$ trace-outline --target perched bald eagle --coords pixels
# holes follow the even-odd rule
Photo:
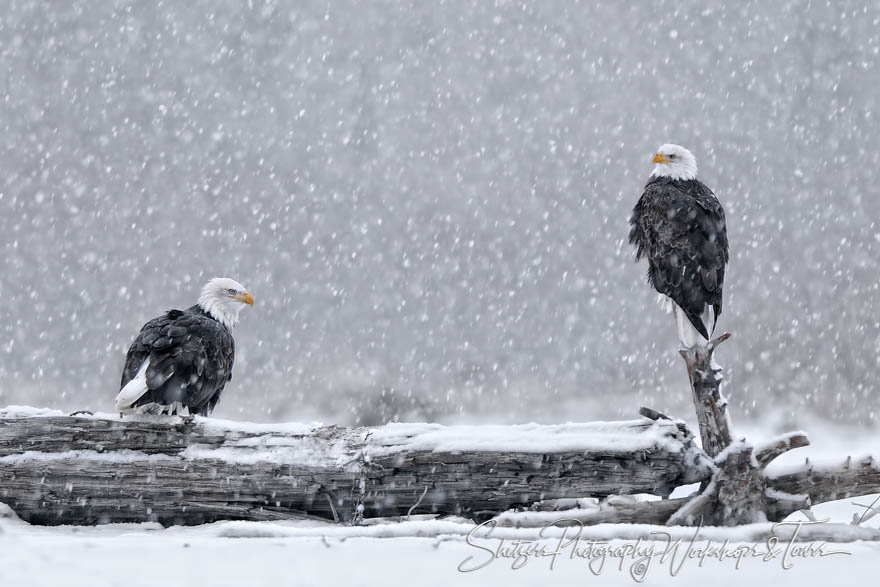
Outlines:
[[[686,348],[706,343],[714,330],[716,322],[722,310],[722,291],[726,264],[729,258],[725,216],[722,206],[711,190],[696,178],[697,170],[696,158],[689,150],[677,145],[663,144],[653,158],[654,169],[641,197],[634,208],[630,221],[629,242],[636,246],[636,261],[645,256],[649,260],[648,281],[659,292],[661,305],[675,313],[680,343]]]
[[[121,389],[116,398],[116,409],[122,413],[138,412],[179,413],[206,415],[214,408],[226,383],[231,379],[234,356],[234,342],[231,331],[238,321],[240,312],[246,304],[253,306],[254,299],[240,283],[228,278],[216,278],[209,281],[203,288],[197,304],[185,310],[173,309],[145,324],[128,351],[122,375]]]

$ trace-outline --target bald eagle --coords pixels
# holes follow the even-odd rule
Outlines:
[[[697,170],[696,159],[690,151],[678,145],[663,144],[653,157],[654,169],[641,197],[635,206],[630,221],[629,242],[636,246],[636,261],[645,256],[648,260],[648,282],[658,291],[660,304],[674,313],[680,342],[684,348],[706,343],[714,330],[716,322],[722,310],[722,291],[726,264],[729,257],[725,215],[722,206],[711,190],[696,178]]]
[[[227,382],[231,379],[234,356],[234,342],[231,331],[238,321],[240,312],[245,305],[253,305],[254,298],[240,283],[228,278],[216,278],[209,281],[202,290],[197,304],[185,310],[173,309],[145,324],[128,351],[121,381],[121,390],[116,397],[116,410],[122,413],[138,412],[183,413],[206,415],[213,410]]]

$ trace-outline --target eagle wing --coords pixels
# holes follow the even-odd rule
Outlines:
[[[715,325],[704,325],[701,318],[707,305],[712,305],[716,321],[722,310],[722,292],[725,268],[729,257],[725,215],[720,203],[708,187],[696,180],[677,182],[652,180],[646,187],[633,212],[629,241],[637,247],[636,259],[646,256],[649,262],[648,280],[657,291],[670,297],[685,313],[692,324],[706,338],[710,338],[707,328]]]
[[[153,403],[164,405],[180,402],[192,412],[205,415],[213,409],[225,385],[231,378],[234,355],[234,341],[232,336],[222,324],[205,315],[191,311],[172,310],[146,323],[129,349],[123,371],[121,387],[125,387],[130,380],[135,377],[145,361],[149,360],[145,375],[147,390],[132,406],[136,407]]]

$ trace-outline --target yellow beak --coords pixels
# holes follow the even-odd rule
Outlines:
[[[668,162],[668,161],[664,154],[659,152],[654,155],[653,159],[653,163],[664,163]]]
[[[237,297],[235,298],[244,303],[246,303],[252,306],[254,305],[254,299],[251,293],[246,292],[239,296],[235,296]]]

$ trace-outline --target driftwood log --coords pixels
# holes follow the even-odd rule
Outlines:
[[[56,412],[10,408],[0,411],[0,498],[25,520],[39,525],[155,521],[165,524],[197,524],[223,519],[272,520],[312,516],[350,522],[363,518],[427,513],[458,514],[481,520],[514,507],[524,507],[542,499],[644,493],[667,496],[675,487],[709,478],[714,468],[683,423],[665,419],[544,426],[454,426],[394,424],[370,428],[313,427],[304,425],[245,425],[211,419],[148,416],[120,419],[116,415],[68,416]]]

